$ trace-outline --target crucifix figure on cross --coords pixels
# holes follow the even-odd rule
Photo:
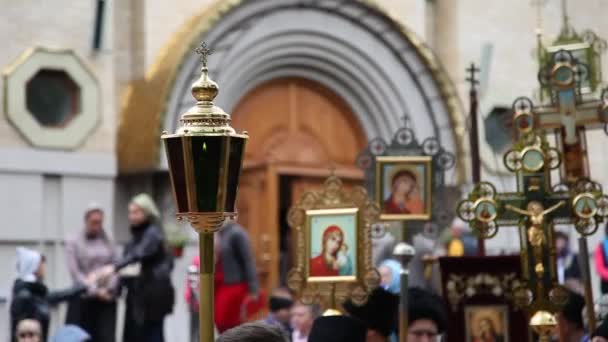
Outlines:
[[[565,202],[561,201],[546,210],[541,203],[537,201],[530,201],[527,205],[527,210],[523,210],[510,204],[505,204],[505,209],[528,217],[529,224],[528,235],[528,240],[534,248],[541,247],[546,241],[543,229],[545,216],[556,210],[565,204]],[[536,259],[540,260],[540,256]]]
[[[477,233],[484,238],[492,238],[498,231],[499,226],[518,226],[520,235],[522,272],[524,285],[513,293],[517,303],[533,312],[541,310],[555,312],[564,304],[568,297],[566,290],[558,284],[556,258],[554,243],[554,224],[573,224],[579,233],[586,236],[596,231],[599,223],[608,215],[608,197],[603,195],[600,184],[587,181],[561,191],[553,191],[551,180],[551,170],[558,168],[561,162],[561,155],[557,149],[550,147],[544,132],[534,129],[534,122],[529,112],[530,104],[517,99],[514,105],[516,112],[514,117],[515,125],[519,131],[520,137],[511,150],[504,155],[505,167],[516,174],[517,180],[517,190],[513,192],[498,193],[493,185],[487,182],[478,182],[469,196],[458,205],[457,212],[460,218],[468,222]]]

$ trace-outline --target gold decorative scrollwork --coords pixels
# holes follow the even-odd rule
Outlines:
[[[447,298],[451,306],[453,311],[457,311],[459,306],[463,300],[480,295],[486,296],[489,295],[501,298],[505,298],[515,304],[521,300],[518,296],[517,289],[522,288],[522,284],[515,273],[509,273],[502,275],[494,275],[487,273],[481,273],[471,276],[463,274],[451,274],[446,286],[447,292]]]

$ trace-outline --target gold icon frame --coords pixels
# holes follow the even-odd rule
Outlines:
[[[356,304],[362,304],[366,302],[369,293],[380,284],[380,277],[372,262],[371,225],[379,220],[380,210],[376,203],[370,200],[366,190],[360,186],[353,187],[350,191],[346,190],[338,177],[332,175],[325,182],[322,190],[305,192],[296,204],[290,208],[288,215],[288,222],[294,234],[294,265],[288,275],[288,287],[293,290],[301,301],[307,304],[316,303],[325,308],[340,309],[342,303],[349,298]],[[354,276],[310,277],[311,246],[310,235],[310,223],[312,218],[321,215],[351,215],[356,214],[356,263],[353,270]]]

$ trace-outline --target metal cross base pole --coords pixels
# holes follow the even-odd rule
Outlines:
[[[415,249],[411,245],[401,242],[395,246],[393,253],[397,260],[401,263],[400,278],[400,299],[399,322],[399,342],[407,342],[408,330],[408,280],[409,274],[408,265],[415,253]]]

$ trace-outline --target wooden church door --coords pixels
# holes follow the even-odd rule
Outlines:
[[[285,216],[288,209],[304,191],[321,189],[324,180],[330,173],[330,169],[335,168],[337,176],[343,177],[346,185],[360,184],[364,174],[355,166],[356,155],[367,145],[367,139],[358,121],[350,108],[339,96],[320,84],[300,78],[282,78],[261,84],[243,97],[232,113],[233,125],[238,131],[247,130],[250,136],[246,149],[244,164],[237,203],[240,223],[248,230],[255,253],[260,285],[267,293],[284,281],[285,272],[290,266],[291,243]]]

